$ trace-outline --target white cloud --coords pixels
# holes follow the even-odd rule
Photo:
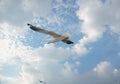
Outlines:
[[[107,28],[106,25],[109,26],[109,27],[112,33],[113,32],[119,34],[120,32],[120,27],[119,29],[120,25],[119,26],[120,18],[120,13],[119,15],[120,8],[118,3],[120,2],[119,0],[105,0],[105,3],[104,3],[100,0],[92,0],[94,1],[88,0],[86,1],[82,0],[78,0],[77,3],[78,4],[80,8],[79,9],[76,13],[80,20],[83,20],[83,22],[80,29],[81,31],[84,35],[84,37],[83,38],[79,40],[78,45],[77,43],[74,47],[74,49],[78,54],[83,53],[81,54],[85,54],[90,50],[85,47],[87,43],[93,42],[97,40],[102,37],[103,34]]]
[[[0,31],[2,36],[0,37],[4,38],[8,38],[13,39],[14,38],[15,39],[24,38],[25,32],[28,30],[26,26],[21,26],[21,27],[9,24],[10,23],[5,22],[3,23],[1,23],[0,26]]]
[[[52,57],[55,61],[52,60],[48,57],[49,58],[43,57],[47,55],[45,55],[40,53],[41,51],[42,50],[36,51],[36,49],[32,49],[32,51],[28,50],[30,49],[25,49],[26,50],[29,51],[24,55],[23,55],[20,57],[22,62],[21,68],[21,72],[20,75],[14,78],[15,77],[9,77],[1,75],[0,78],[2,83],[5,84],[9,83],[10,84],[16,83],[19,84],[39,84],[39,80],[42,80],[50,84],[62,84],[60,83],[67,84],[65,83],[74,84],[72,83],[78,84],[82,83],[86,84],[90,83],[95,84],[109,84],[118,83],[119,81],[120,75],[120,71],[114,67],[111,63],[106,61],[102,62],[101,62],[91,71],[86,73],[82,73],[80,74],[77,69],[76,66],[80,64],[80,62],[75,62],[75,64],[72,64],[69,62],[68,61],[63,64],[59,63],[62,62],[58,59],[56,60],[56,58],[54,59],[54,57],[53,55],[54,55],[58,56],[54,53],[55,54],[51,55],[51,59]],[[45,48],[47,53],[47,48],[50,49],[54,49],[54,45],[45,45],[43,49]],[[33,52],[30,54],[28,53]],[[26,56],[27,54],[28,56],[28,57]],[[20,49],[23,50],[24,50],[24,49]],[[34,53],[38,53],[36,54]],[[39,53],[39,55],[38,54]]]
[[[41,16],[39,15],[43,16],[48,15],[49,12],[50,14],[51,6],[51,1],[49,0],[43,0],[45,1],[41,0],[27,0],[23,1],[23,3],[24,7],[23,7],[26,12],[36,14],[34,15]]]
[[[115,74],[118,73],[119,73],[120,76],[120,74],[118,70],[116,69],[114,69],[114,68],[111,63],[110,63],[106,61],[102,62],[96,65],[98,66],[93,69],[96,73],[97,72],[98,75],[106,77],[105,76],[117,75]]]
[[[120,74],[120,70],[116,69],[111,63],[107,61],[102,61],[104,62],[101,62],[98,64],[97,65],[94,69],[93,67],[93,71],[91,71],[84,73],[80,75],[78,80],[76,81],[80,82],[77,84],[81,84],[79,83],[84,84],[90,84],[88,83],[95,84],[114,84],[112,83],[117,84],[118,83],[119,84],[120,80],[119,82]]]
[[[54,73],[58,73],[54,76],[56,77],[60,74],[58,72],[61,71],[63,65],[60,62],[64,61],[71,56],[70,55],[71,52],[69,48],[63,48],[61,47],[57,48],[53,45],[55,44],[49,44],[51,45],[45,44],[43,47],[33,48],[29,46],[25,46],[22,42],[21,39],[24,39],[27,29],[25,27],[21,32],[21,28],[12,25],[7,23],[2,23],[0,27],[1,32],[0,45],[1,46],[0,49],[0,70],[4,70],[4,67],[2,67],[6,64],[21,66],[21,74],[17,76],[15,77],[17,78],[11,77],[9,77],[1,74],[0,77],[2,83],[5,84],[10,83],[8,84],[13,84],[17,83],[22,84],[35,84],[39,83],[38,79],[47,79],[49,78],[48,82],[55,82],[53,81],[50,80],[54,80],[50,78]]]
[[[97,65],[93,70],[95,73],[96,75],[97,73],[98,78],[100,78],[101,79],[102,77],[101,83],[103,81],[107,80],[106,81],[106,82],[111,81],[110,83],[113,84],[111,83],[116,83],[120,82],[119,80],[120,76],[120,70],[116,69],[110,62],[104,61],[102,62],[101,62],[98,64]],[[104,79],[105,79],[106,80],[104,80]]]
[[[18,57],[20,53],[20,55],[24,54],[25,51],[23,50],[23,52],[21,52],[21,50],[25,48],[23,46],[18,40],[19,38],[19,40],[24,39],[25,31],[26,33],[26,29],[24,26],[22,29],[19,27],[11,25],[7,23],[2,23],[4,24],[0,24],[0,34],[1,32],[0,36],[1,34],[0,41],[0,47],[1,45],[0,49],[1,53],[0,51],[0,63],[5,63],[9,61],[10,60],[11,60],[10,64],[11,63],[13,62],[13,58],[17,55]]]
[[[41,16],[45,16],[50,13],[51,7],[50,8],[51,1],[49,0],[43,0],[45,1],[39,0],[20,0],[22,1],[16,0],[11,1],[7,0],[1,0],[0,5],[0,16],[3,16],[1,17],[0,18],[0,22],[7,22],[12,24],[21,26],[22,25],[26,25],[26,23],[31,21],[32,18],[33,20],[34,14],[37,15]]]
[[[49,59],[50,60],[51,59],[53,61],[58,61],[63,60],[71,56],[70,55],[71,52],[69,48],[64,49],[61,47],[57,48],[53,45],[55,44],[49,44],[51,45],[45,44],[44,47],[40,47],[37,49],[36,50],[37,55],[42,54],[40,55],[44,57],[43,58],[47,59],[45,60]],[[39,53],[39,51],[40,51],[40,52]]]
[[[68,62],[65,62],[64,65],[64,69],[63,67],[62,73],[63,75],[69,77],[73,77],[73,76],[77,75],[77,71],[73,69],[73,65]]]
[[[83,39],[79,40],[79,43],[75,44],[73,48],[73,52],[77,53],[79,56],[84,56],[87,52],[88,54],[88,50],[84,45],[84,41],[86,38],[85,36]]]

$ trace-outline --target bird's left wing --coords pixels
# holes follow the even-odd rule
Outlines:
[[[45,30],[34,26],[30,24],[27,25],[30,26],[31,29],[38,32],[50,35],[54,37],[54,38],[62,36],[52,31]]]

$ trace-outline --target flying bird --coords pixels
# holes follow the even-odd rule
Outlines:
[[[40,83],[42,83],[46,84],[46,82],[39,80]]]
[[[61,41],[67,44],[72,44],[74,43],[70,40],[68,39],[70,38],[69,35],[63,34],[65,35],[60,35],[52,31],[50,31],[40,28],[34,26],[30,24],[27,24],[31,29],[40,33],[48,34],[49,35],[53,37],[53,39],[48,42],[49,43],[47,44],[56,42]]]

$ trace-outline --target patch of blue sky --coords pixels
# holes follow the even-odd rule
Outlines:
[[[53,5],[53,10],[52,8],[53,13],[52,11],[53,15],[55,15],[61,18],[62,19],[64,19],[64,23],[63,21],[64,24],[69,22],[70,23],[75,24],[73,23],[78,23],[79,20],[77,16],[76,15],[76,10],[78,10],[78,7],[76,3],[75,5],[75,1],[77,0],[72,0],[72,2],[71,2],[68,0],[63,0],[65,1],[61,4],[65,4],[63,5],[58,4],[60,3],[54,4],[56,2],[54,1],[55,2],[51,5]],[[58,5],[57,7],[55,6]],[[66,2],[67,2],[67,3],[66,4]]]
[[[93,43],[91,43],[90,42],[89,47],[93,47],[92,48],[88,54],[85,56],[77,59],[81,62],[81,65],[80,70],[85,72],[90,70],[94,68],[96,65],[97,64],[101,62],[102,61],[107,61],[112,63],[116,68],[120,69],[119,63],[119,59],[118,59],[117,55],[120,50],[120,46],[118,42],[118,35],[116,34],[111,34],[111,33],[108,29],[104,34],[104,36],[100,39],[97,41]]]
[[[13,65],[5,64],[3,68],[3,69],[0,70],[0,74],[6,76],[11,77],[15,77],[19,76],[21,71],[21,67],[19,66]]]
[[[76,4],[76,0],[64,0],[62,1],[66,4],[72,4],[72,5]]]

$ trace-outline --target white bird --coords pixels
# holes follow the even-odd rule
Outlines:
[[[52,31],[45,30],[34,26],[30,24],[27,24],[31,29],[40,33],[48,34],[49,35],[53,37],[53,39],[48,42],[49,43],[47,44],[56,42],[61,41],[67,44],[72,44],[74,43],[70,40],[68,39],[71,38],[67,35],[60,35]]]

